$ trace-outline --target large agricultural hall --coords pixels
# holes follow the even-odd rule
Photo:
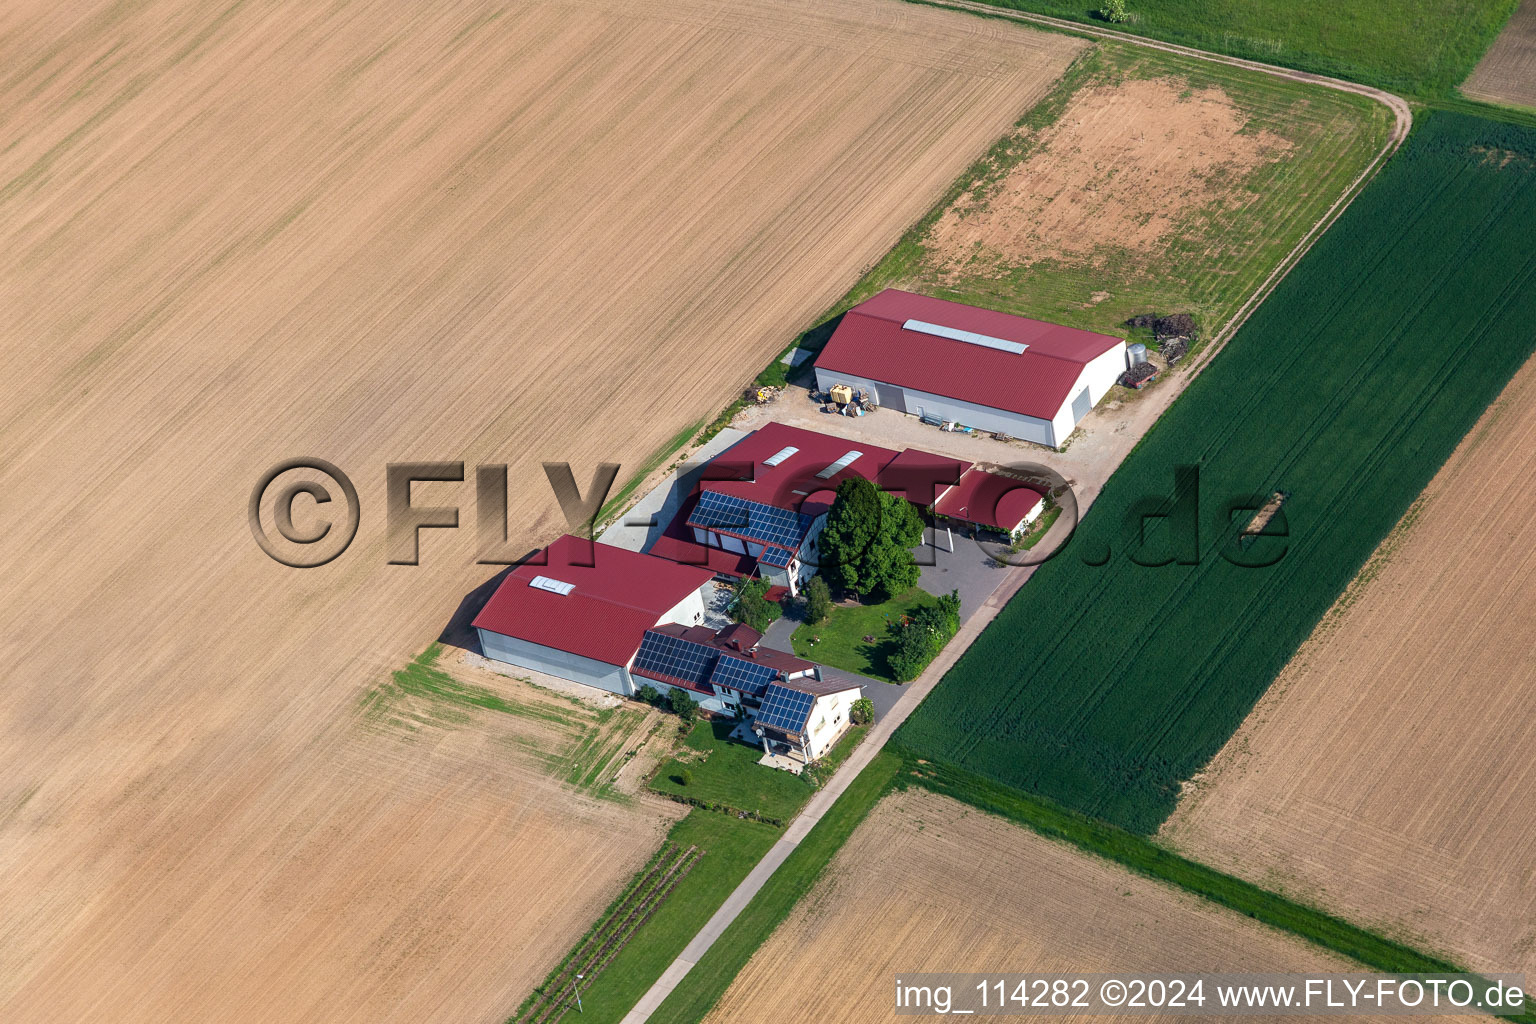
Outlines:
[[[869,394],[873,404],[935,422],[949,421],[1058,448],[1127,369],[1126,342],[1119,338],[888,288],[848,311],[817,358],[815,366],[817,388],[828,390],[840,384]]]

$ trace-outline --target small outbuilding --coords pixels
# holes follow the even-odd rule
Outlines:
[[[1017,539],[1039,516],[1045,508],[1045,495],[1037,488],[1020,480],[973,468],[964,474],[958,485],[945,491],[931,509],[936,517],[962,522],[986,530],[1007,535],[1010,540]]]
[[[865,391],[878,406],[938,422],[948,422],[1013,436],[1058,448],[1127,369],[1124,339],[888,288],[848,311],[816,360],[816,381],[822,391],[841,385]]]

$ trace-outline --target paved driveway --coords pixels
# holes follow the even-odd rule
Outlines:
[[[925,545],[913,552],[921,565],[920,587],[933,595],[942,595],[957,590],[961,600],[961,621],[965,620],[982,608],[1008,575],[1008,568],[999,564],[969,537],[959,532],[950,533],[941,527],[936,531],[930,527],[925,533]],[[954,551],[945,550],[952,542]],[[931,565],[921,564],[931,560]]]

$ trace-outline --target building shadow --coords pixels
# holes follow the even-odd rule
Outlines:
[[[437,638],[438,643],[482,654],[477,633],[470,624],[501,583],[517,566],[504,566],[490,578],[463,597],[451,618]],[[524,562],[540,553],[536,548],[524,556]]]

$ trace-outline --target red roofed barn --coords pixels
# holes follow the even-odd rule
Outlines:
[[[890,289],[849,310],[816,361],[817,385],[824,390],[840,383],[871,391],[879,406],[933,420],[946,420],[989,431],[1005,433],[1052,447],[1059,447],[1126,369],[1126,346],[1123,339]]]
[[[543,551],[542,565],[522,564],[506,577],[471,624],[479,633],[482,651],[489,658],[629,696],[636,691],[630,668],[647,629],[665,623],[698,624],[704,619],[705,607],[701,589],[712,582],[713,571],[566,535]]]

